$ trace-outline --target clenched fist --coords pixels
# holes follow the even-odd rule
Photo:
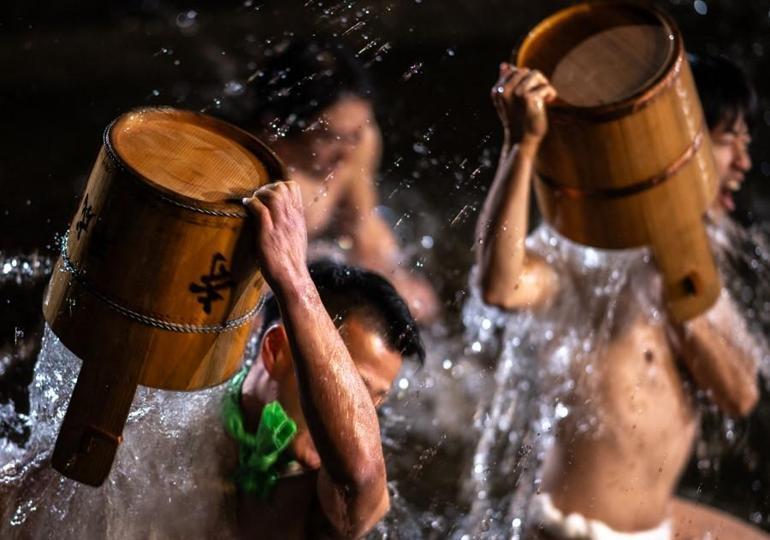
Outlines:
[[[244,199],[243,204],[256,216],[256,254],[263,275],[268,284],[274,292],[280,292],[293,285],[305,280],[308,276],[306,255],[307,251],[307,233],[300,189],[296,182],[286,181],[265,185],[255,192],[253,197]]]
[[[500,67],[499,78],[491,93],[492,99],[505,130],[506,144],[518,144],[524,142],[530,142],[538,144],[546,134],[548,126],[545,105],[556,98],[557,93],[543,74],[539,71],[526,68],[517,68],[507,63],[502,63]]]

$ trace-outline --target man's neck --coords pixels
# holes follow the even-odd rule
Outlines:
[[[268,373],[263,364],[261,358],[258,357],[244,380],[241,391],[241,405],[246,423],[246,428],[250,431],[255,431],[259,424],[263,408],[268,403],[276,399],[278,395],[277,386],[270,378]]]
[[[278,389],[276,383],[271,379],[260,358],[258,356],[244,381],[241,392],[241,405],[247,430],[255,433],[259,426],[263,409],[269,403],[278,399]],[[320,460],[306,425],[298,418],[292,418],[298,425],[297,435],[291,445],[291,452],[304,468],[313,469],[320,467]]]

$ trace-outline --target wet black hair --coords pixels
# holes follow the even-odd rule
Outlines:
[[[751,131],[758,107],[756,93],[743,71],[734,63],[725,57],[710,55],[696,55],[690,54],[689,58],[695,82],[701,101],[709,131],[721,124],[731,127],[742,113],[747,125]]]
[[[286,136],[297,134],[312,124],[324,110],[348,95],[373,100],[372,86],[363,67],[348,49],[341,44],[321,39],[308,40],[295,38],[291,42],[277,46],[265,59],[255,78],[250,82],[254,103],[254,111],[247,127],[251,129],[274,131]]]
[[[324,259],[308,264],[311,277],[319,293],[322,303],[338,328],[351,315],[359,315],[383,337],[390,348],[405,357],[415,356],[420,363],[424,362],[425,352],[417,324],[403,299],[396,291],[389,281],[374,272]],[[267,299],[262,310],[263,320],[259,333],[260,341],[268,329],[281,318],[279,307],[275,297],[270,295]]]

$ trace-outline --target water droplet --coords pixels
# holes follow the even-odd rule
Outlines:
[[[242,95],[245,91],[245,86],[241,83],[237,81],[232,80],[225,83],[224,91],[225,95],[230,96],[237,96]]]
[[[569,410],[565,405],[560,402],[559,401],[556,405],[555,410],[555,414],[557,418],[561,419],[566,418],[569,414]]]
[[[412,149],[413,147],[414,152],[421,155],[425,155],[429,153],[429,151],[428,147],[421,143],[420,142],[415,142],[417,143],[414,143]]]
[[[196,20],[198,13],[194,10],[190,10],[179,13],[176,18],[176,23],[179,28],[186,29],[192,28],[196,24]]]
[[[402,80],[407,81],[413,77],[421,72],[423,66],[423,62],[416,62],[410,66],[408,70],[402,75]]]

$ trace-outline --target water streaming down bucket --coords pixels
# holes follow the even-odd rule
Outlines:
[[[390,469],[392,512],[372,533],[372,538],[517,537],[527,522],[527,500],[538,487],[539,468],[557,424],[575,413],[564,397],[574,383],[566,375],[577,364],[590,378],[590,352],[605,343],[622,314],[617,299],[627,297],[653,321],[661,318],[653,287],[641,286],[647,280],[655,281],[645,251],[610,253],[581,247],[542,227],[530,238],[529,247],[572,273],[568,286],[581,290],[554,306],[547,317],[524,313],[509,314],[482,304],[475,290],[463,313],[468,335],[436,330],[425,335],[430,356],[422,369],[408,364],[397,380],[391,400],[381,414],[383,442]],[[225,537],[234,533],[234,494],[229,480],[235,451],[221,429],[220,411],[221,387],[189,394],[139,388],[129,416],[126,441],[110,480],[98,489],[78,485],[49,468],[50,453],[80,364],[47,330],[31,387],[30,418],[19,420],[30,428],[30,439],[22,446],[3,440],[0,450],[0,499],[3,503],[0,537],[79,538],[85,534],[115,538],[145,537],[151,530],[168,536]],[[753,316],[754,332],[770,328],[770,311],[762,308],[770,297],[770,255],[763,233],[744,230],[728,222],[711,231],[726,281],[747,316]],[[709,458],[716,459],[731,442],[724,434],[707,433]],[[585,417],[584,430],[602,429],[598,418]],[[769,375],[770,361],[762,354],[762,371]],[[591,313],[603,317],[599,326],[590,325]],[[17,413],[6,406],[3,421]],[[496,368],[485,365],[499,355]]]
[[[459,356],[444,357],[436,356],[437,361],[428,365],[423,373],[425,379],[416,381],[411,374],[406,377],[410,382],[408,388],[402,391],[405,395],[403,399],[399,398],[399,404],[405,399],[409,400],[401,412],[402,418],[397,419],[387,415],[386,422],[393,420],[392,425],[383,425],[388,439],[385,444],[389,447],[393,454],[398,453],[405,454],[402,459],[406,462],[412,461],[417,462],[418,455],[410,456],[414,451],[403,443],[405,434],[414,419],[430,425],[431,418],[425,418],[434,411],[427,413],[423,408],[424,400],[431,398],[431,389],[427,385],[427,381],[432,373],[437,376],[452,372],[456,368],[470,365],[466,358]],[[430,520],[440,516],[436,516],[424,509],[429,503],[407,498],[407,493],[393,500],[394,510],[382,527],[382,533],[391,537],[411,537],[424,528],[425,518]],[[506,318],[511,316],[499,312],[493,313],[488,308],[482,312],[491,316],[480,316],[477,322],[484,331],[491,331],[498,327],[493,321],[492,315]],[[489,395],[484,393],[483,387],[493,391],[494,385],[488,384],[484,385],[480,384],[467,395],[486,401]],[[392,482],[397,489],[415,480],[405,474],[403,477],[393,477]],[[447,531],[453,528],[453,519],[451,515],[437,531]],[[469,340],[469,344],[483,343],[486,351],[498,347],[491,342]],[[458,384],[464,381],[462,374],[462,370],[458,370],[458,374],[448,378]],[[461,475],[460,468],[447,468],[447,475]],[[463,418],[471,417],[473,412],[464,410],[459,416]],[[470,401],[461,405],[466,409],[472,409],[474,404]],[[499,532],[507,531],[508,524],[502,523]],[[750,262],[751,257],[741,256],[742,263]],[[153,425],[148,423],[145,427],[148,431],[155,429]],[[529,425],[529,418],[518,419],[525,424]],[[432,442],[434,435],[439,439],[440,435],[432,433],[428,439]],[[524,366],[518,367],[511,364],[510,369],[520,369],[524,370]],[[465,371],[465,375],[472,376],[478,373]],[[501,368],[499,378],[506,381]],[[432,429],[439,430],[444,428],[443,424]],[[461,337],[454,335],[451,338],[460,341]],[[440,387],[444,389],[453,386],[446,384]],[[754,291],[754,296],[761,294],[761,288],[759,293]],[[764,278],[763,283],[768,283],[770,280]],[[507,428],[510,424],[503,423],[503,427]],[[485,374],[485,370],[479,370],[481,375]],[[468,463],[462,463],[463,467],[467,468]],[[493,474],[495,465],[493,460],[492,468]],[[430,67],[430,62],[426,62],[426,67]],[[510,525],[515,525],[515,518]],[[462,347],[458,347],[458,351],[462,351]],[[497,400],[502,403],[503,399]],[[468,312],[474,311],[470,308]]]
[[[546,259],[560,275],[560,293],[550,306],[540,313],[529,311],[507,314],[483,304],[477,290],[465,307],[464,319],[470,333],[477,333],[478,338],[500,350],[495,379],[496,387],[489,401],[480,405],[480,439],[473,459],[469,490],[472,495],[472,509],[465,523],[465,534],[495,538],[521,535],[527,518],[527,503],[540,486],[538,469],[552,440],[556,423],[573,413],[570,398],[577,377],[583,378],[590,389],[594,371],[594,357],[636,308],[652,321],[660,317],[658,306],[654,303],[655,285],[647,251],[637,250],[613,253],[582,247],[558,236],[546,226],[541,226],[528,240],[528,248]],[[580,431],[594,431],[602,428],[598,418],[587,406],[582,412]],[[628,304],[621,307],[619,302],[621,295]]]
[[[47,328],[31,388],[30,439],[23,447],[3,447],[0,459],[5,465],[0,470],[0,496],[4,502],[0,537],[63,538],[104,537],[115,538],[205,536],[228,537],[229,514],[235,509],[228,501],[233,491],[228,482],[231,473],[223,464],[234,463],[234,452],[225,435],[220,418],[220,405],[224,387],[220,386],[193,393],[164,391],[140,388],[133,402],[126,429],[131,435],[122,448],[109,481],[99,488],[88,487],[63,477],[50,467],[50,456],[81,362],[64,348],[53,333]]]
[[[52,458],[54,467],[70,478],[98,487],[106,478],[123,436],[122,429],[137,385],[173,390],[191,391],[223,383],[237,371],[249,332],[249,325],[259,310],[263,282],[253,251],[253,225],[240,201],[261,186],[285,177],[283,165],[267,146],[251,134],[210,116],[166,107],[134,109],[120,116],[105,129],[102,144],[79,207],[62,244],[61,255],[43,300],[45,319],[64,344],[84,361],[63,421]]]
[[[500,351],[495,378],[496,387],[490,399],[480,404],[480,436],[473,459],[468,491],[471,499],[471,510],[456,538],[522,538],[528,524],[530,497],[540,489],[543,462],[560,422],[567,422],[576,415],[580,418],[579,431],[598,434],[611,427],[603,424],[601,414],[590,414],[591,407],[579,407],[571,395],[580,376],[590,380],[597,368],[595,357],[610,341],[614,333],[637,312],[653,324],[666,324],[660,299],[660,284],[647,250],[615,252],[600,251],[573,244],[542,225],[528,240],[528,249],[546,258],[562,278],[562,292],[551,306],[539,314],[529,311],[507,314],[483,304],[477,291],[465,306],[464,319],[470,333]],[[746,231],[728,220],[718,226],[710,225],[709,231],[727,288],[722,294],[735,298],[742,321],[733,321],[732,326],[740,332],[750,328],[740,339],[743,345],[752,349],[764,381],[770,380],[770,351],[764,338],[770,326],[767,308],[770,291],[766,285],[770,270],[766,236],[755,231]],[[724,432],[706,434],[695,447],[716,463],[734,441],[735,421],[723,421]],[[708,403],[702,391],[697,392],[702,415],[723,417]]]
[[[618,1],[579,3],[559,11],[540,22],[526,36],[516,52],[516,65],[539,70],[550,80],[559,95],[548,105],[548,130],[539,149],[533,186],[543,218],[565,237],[584,245],[607,249],[623,249],[650,246],[663,279],[664,295],[670,319],[681,322],[692,318],[708,309],[718,297],[720,285],[701,218],[714,198],[717,188],[717,177],[702,110],[685,53],[683,37],[674,20],[654,6]]]

